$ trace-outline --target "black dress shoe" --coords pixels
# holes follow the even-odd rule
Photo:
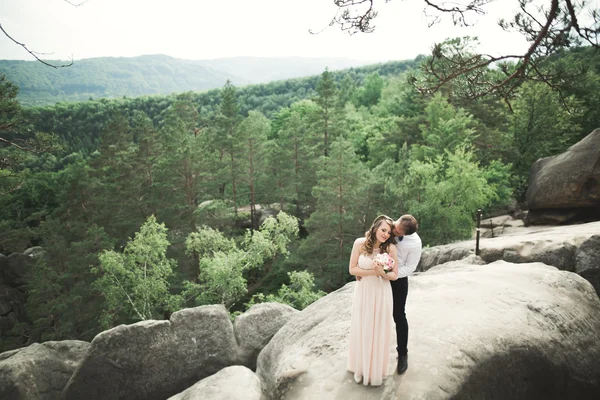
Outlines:
[[[402,374],[406,371],[408,366],[407,363],[407,355],[403,355],[398,357],[397,372],[398,374]]]

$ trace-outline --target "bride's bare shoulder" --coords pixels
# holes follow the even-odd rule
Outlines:
[[[366,240],[366,238],[364,237],[360,237],[356,239],[354,243],[356,245],[362,245]]]

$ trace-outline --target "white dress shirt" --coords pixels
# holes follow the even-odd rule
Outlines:
[[[405,235],[401,241],[396,241],[396,246],[398,258],[398,278],[402,278],[410,276],[416,269],[421,256],[422,246],[422,241],[416,232],[410,235]]]

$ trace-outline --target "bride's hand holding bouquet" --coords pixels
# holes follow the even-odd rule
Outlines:
[[[374,263],[378,266],[382,268],[384,275],[381,276],[384,276],[390,272],[393,271],[394,261],[391,255],[387,253],[378,253],[374,258]]]

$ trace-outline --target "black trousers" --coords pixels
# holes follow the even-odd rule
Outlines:
[[[397,346],[397,351],[400,356],[407,354],[408,330],[408,324],[406,316],[405,309],[408,291],[408,277],[400,278],[395,281],[391,281],[391,285],[393,297],[393,315],[396,326]]]

